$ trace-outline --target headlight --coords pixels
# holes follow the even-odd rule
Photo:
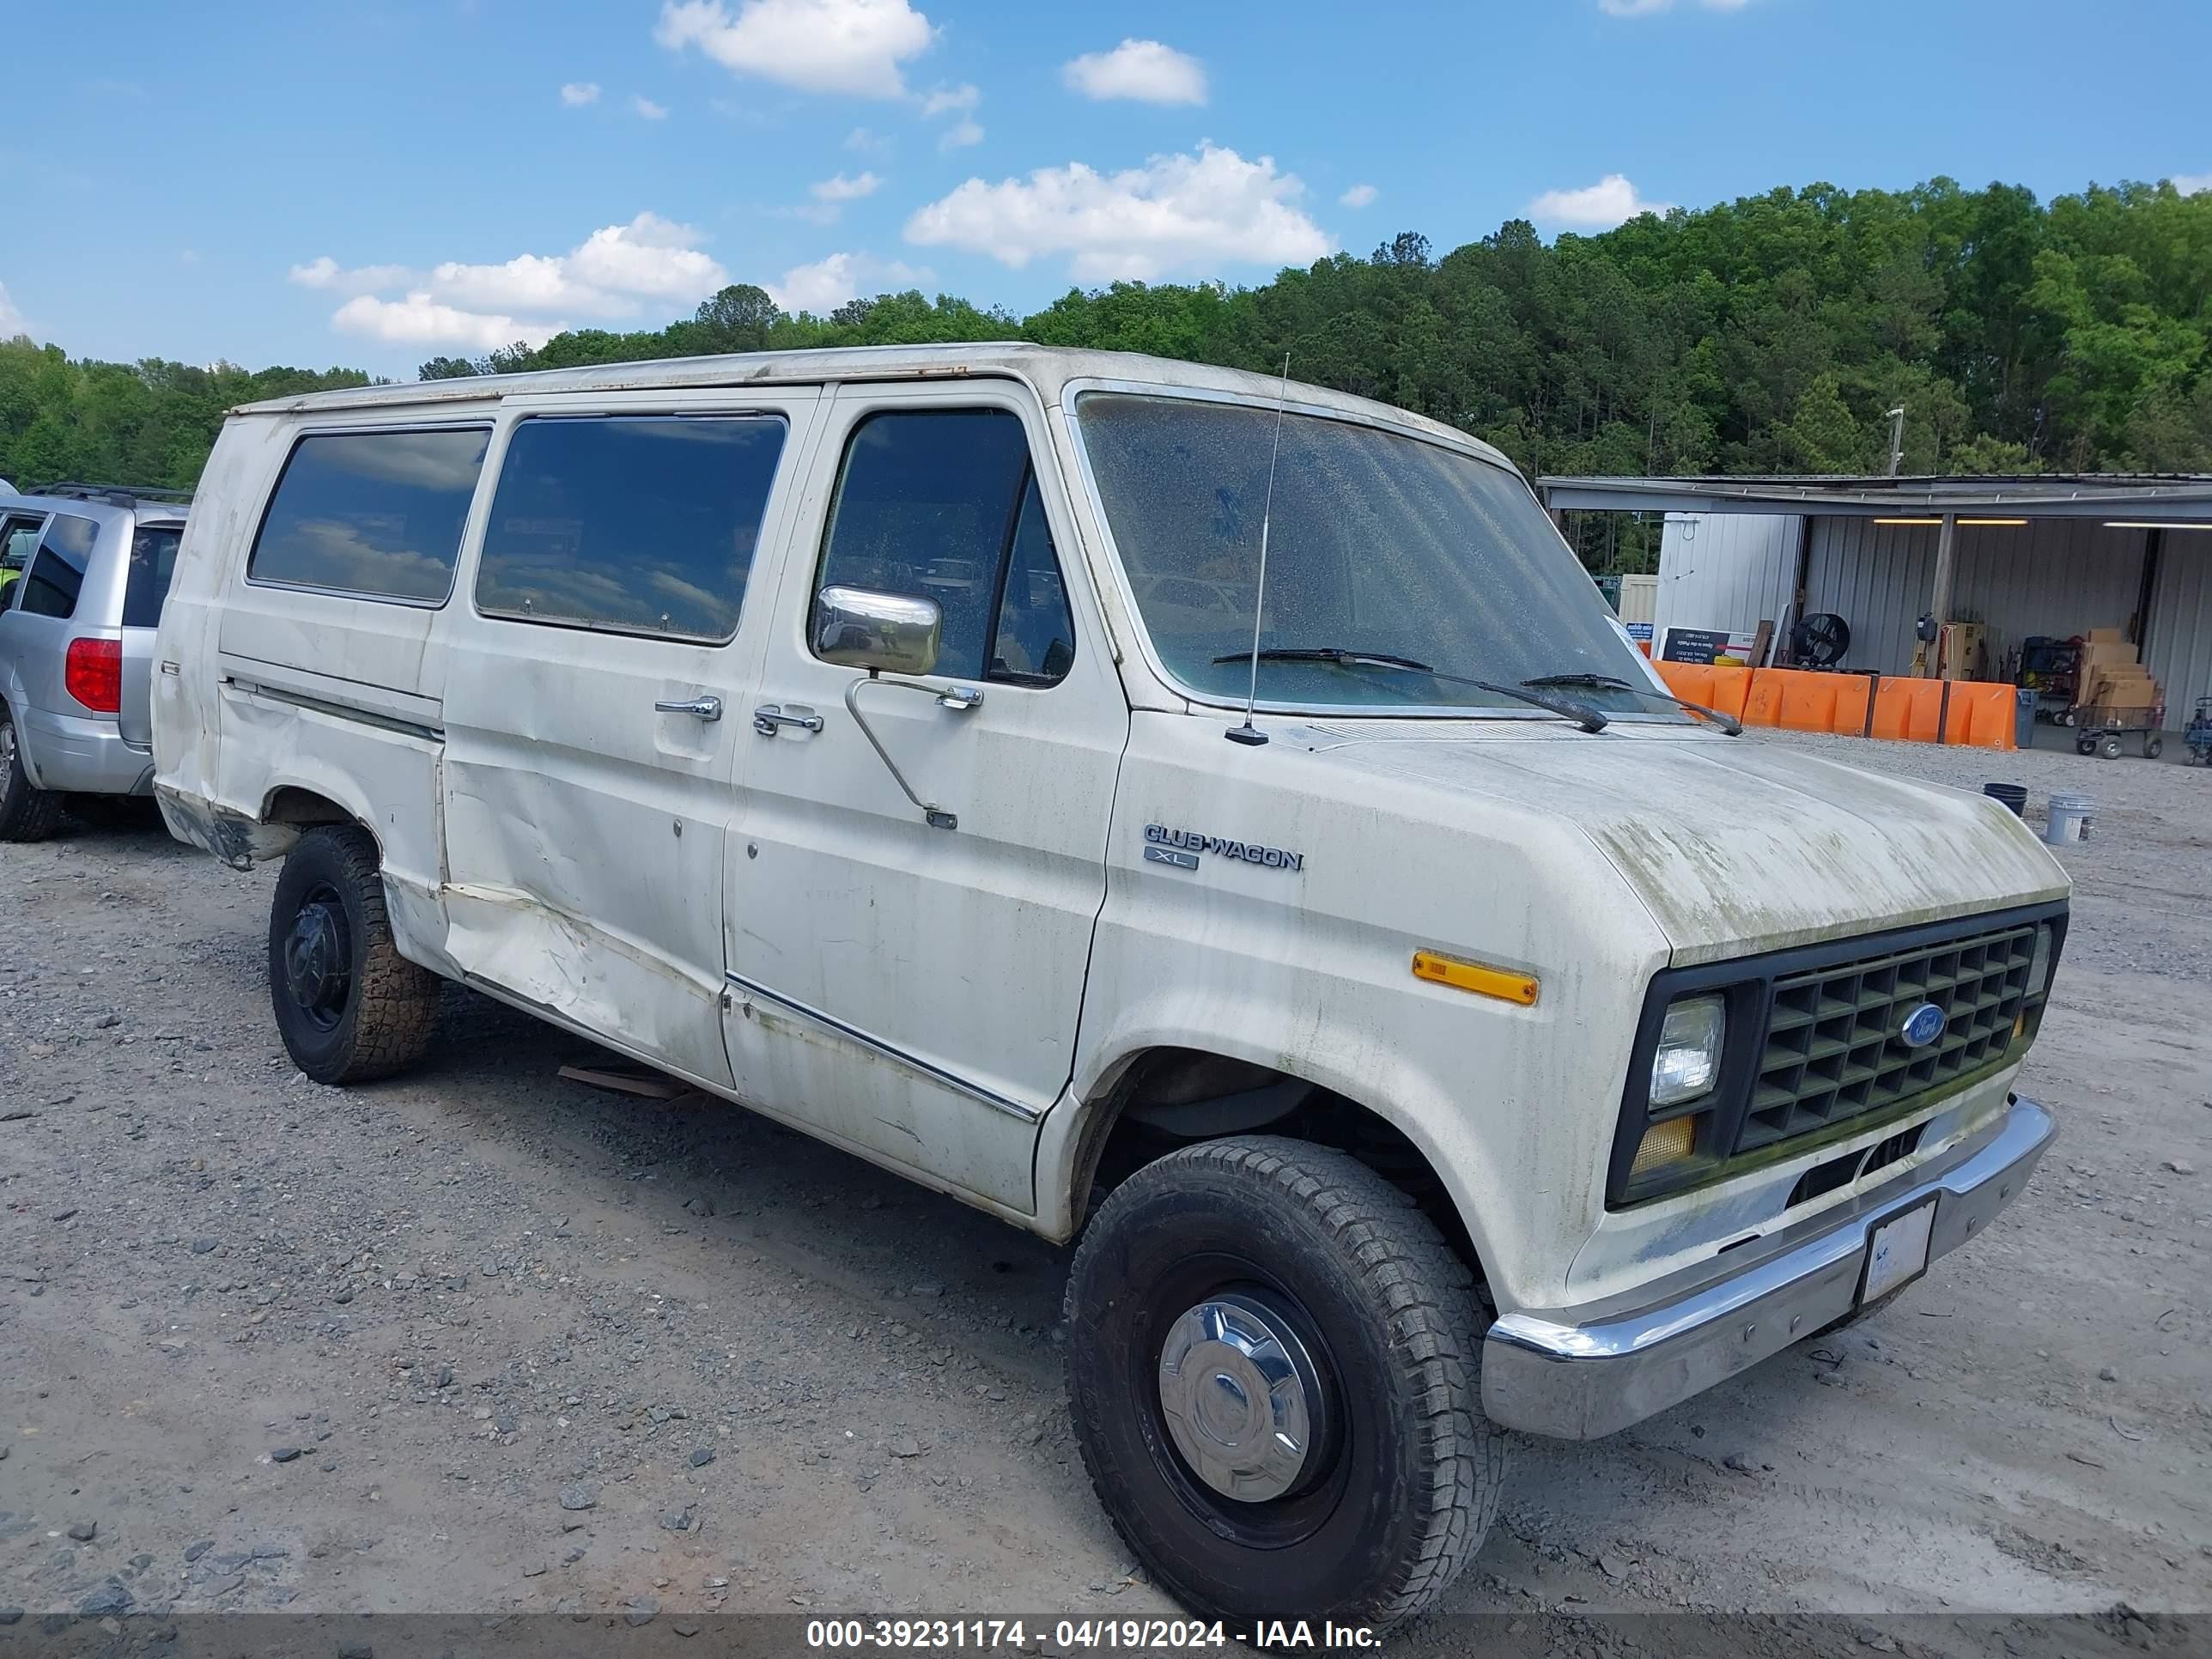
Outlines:
[[[1648,1104],[1655,1109],[1692,1100],[1711,1091],[1718,1077],[1725,1024],[1723,1000],[1719,996],[1705,995],[1679,1000],[1666,1010],[1652,1063]]]

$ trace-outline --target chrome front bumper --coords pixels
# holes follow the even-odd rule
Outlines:
[[[1702,1264],[1698,1283],[1662,1286],[1635,1308],[1600,1307],[1509,1314],[1491,1326],[1483,1347],[1482,1391],[1486,1413],[1502,1426],[1567,1439],[1595,1439],[1664,1410],[1813,1334],[1854,1310],[1870,1233],[1875,1226],[1932,1196],[1937,1200],[1929,1240],[1929,1261],[1965,1243],[2018,1196],[2057,1130],[2050,1113],[2033,1101],[2014,1095],[2002,1118],[1960,1146],[1767,1243],[1721,1257],[1726,1275],[1712,1278],[1718,1263]]]

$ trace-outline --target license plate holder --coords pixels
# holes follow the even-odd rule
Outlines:
[[[1927,1272],[1938,1195],[1931,1195],[1912,1206],[1885,1217],[1870,1229],[1856,1303],[1861,1308],[1881,1301],[1907,1287]]]

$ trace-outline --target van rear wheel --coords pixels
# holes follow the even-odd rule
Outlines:
[[[9,710],[0,705],[0,842],[25,842],[44,839],[52,835],[63,816],[63,802],[58,795],[36,787],[28,778],[19,751],[17,734]]]
[[[1379,1175],[1345,1154],[1285,1138],[1237,1137],[1183,1148],[1137,1171],[1103,1204],[1075,1257],[1068,1292],[1070,1392],[1079,1445],[1097,1494],[1121,1535],[1161,1585],[1196,1613],[1225,1620],[1325,1618],[1387,1627],[1415,1615],[1439,1596],[1477,1550],[1496,1514],[1503,1480],[1503,1435],[1480,1412],[1473,1279],[1435,1227]]]
[[[269,964],[273,1010],[287,1051],[303,1073],[318,1082],[336,1085],[366,1081],[403,1071],[421,1059],[434,1031],[441,988],[437,975],[398,955],[387,915],[378,849],[373,837],[356,825],[331,825],[309,830],[288,854],[272,901],[269,941]]]

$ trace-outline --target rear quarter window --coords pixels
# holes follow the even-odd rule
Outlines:
[[[99,527],[95,521],[67,514],[56,514],[49,522],[24,577],[21,611],[63,620],[74,617],[83,580],[97,538]]]
[[[159,625],[161,609],[171,584],[182,532],[181,525],[138,526],[134,532],[129,562],[122,623],[126,628],[154,628]]]
[[[418,604],[441,605],[451,592],[461,537],[490,434],[488,427],[307,434],[297,441],[276,485],[248,560],[248,580]]]

